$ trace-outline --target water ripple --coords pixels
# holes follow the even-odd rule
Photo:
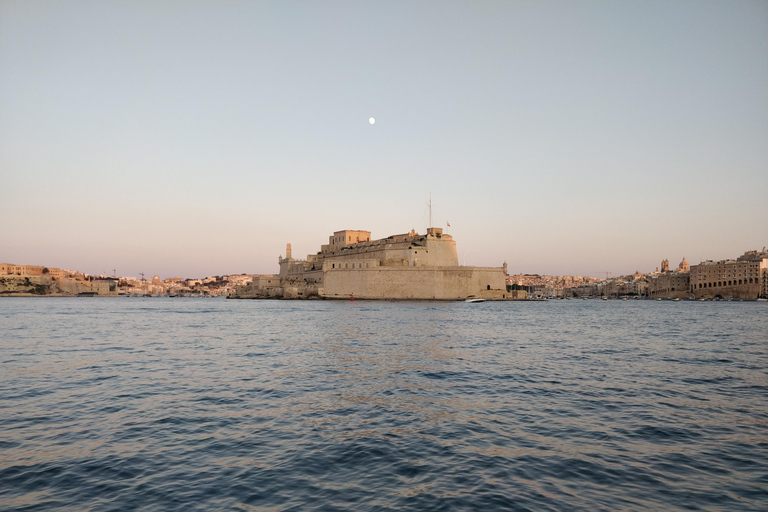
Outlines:
[[[768,497],[768,347],[765,343],[768,321],[765,305],[745,303],[673,303],[642,302],[564,301],[541,303],[486,303],[482,309],[456,303],[238,301],[181,299],[1,299],[0,341],[0,510],[316,510],[320,511],[461,510],[579,511],[646,510],[764,510]]]

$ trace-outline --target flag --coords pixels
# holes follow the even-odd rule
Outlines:
[[[448,222],[447,221],[447,226],[450,227],[450,223]]]

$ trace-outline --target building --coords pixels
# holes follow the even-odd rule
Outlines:
[[[44,274],[45,267],[41,266],[27,265],[17,265],[9,263],[0,263],[0,275],[8,275],[31,276],[38,276]]]
[[[690,288],[690,272],[667,271],[656,275],[652,275],[648,281],[647,290],[648,297],[653,298],[686,298],[691,295]]]
[[[691,291],[696,298],[732,298],[747,299],[768,298],[768,252],[764,247],[762,251],[748,251],[735,260],[705,261],[691,267],[690,276],[691,274],[690,285]]]
[[[506,267],[459,267],[455,241],[440,228],[428,228],[426,234],[419,234],[413,231],[372,241],[370,231],[344,230],[335,232],[316,254],[308,255],[305,261],[292,258],[291,244],[287,244],[285,257],[279,257],[280,275],[259,276],[246,285],[238,287],[232,298],[326,298],[458,300],[473,296],[495,300],[510,299],[505,283]]]
[[[600,287],[598,283],[584,283],[586,284],[581,284],[575,287],[569,288],[567,295],[573,297],[582,298],[600,296]]]
[[[610,297],[643,296],[647,295],[648,289],[648,282],[643,275],[638,272],[632,275],[628,275],[606,280],[602,284],[599,293],[601,296]]]
[[[235,298],[253,298],[276,297],[280,291],[280,277],[277,275],[257,275],[248,283],[236,286],[234,294]]]

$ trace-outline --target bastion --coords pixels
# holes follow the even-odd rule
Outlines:
[[[477,267],[459,266],[455,240],[440,228],[430,227],[424,235],[413,231],[372,241],[370,231],[344,230],[335,232],[316,254],[310,254],[304,261],[292,258],[291,244],[287,244],[285,257],[278,257],[279,274],[256,277],[250,282],[237,288],[231,298],[342,299],[411,300],[463,300],[471,296],[491,300],[510,300],[513,296],[505,289],[506,263],[500,267]]]

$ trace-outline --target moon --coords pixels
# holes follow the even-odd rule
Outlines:
[[[370,117],[369,120],[368,120],[371,125],[375,124],[375,119],[372,117]]]

